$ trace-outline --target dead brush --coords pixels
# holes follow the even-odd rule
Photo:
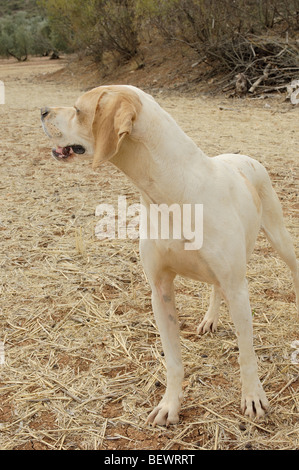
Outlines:
[[[207,48],[206,53],[211,60],[218,61],[220,68],[225,76],[216,86],[225,91],[233,88],[235,84],[235,76],[240,73],[244,74],[248,82],[248,90],[251,93],[265,93],[281,91],[285,91],[287,87],[294,78],[299,77],[299,49],[298,42],[282,40],[276,37],[246,36],[237,35],[235,39],[229,40],[219,44],[215,47],[212,46]]]

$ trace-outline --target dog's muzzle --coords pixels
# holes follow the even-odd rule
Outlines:
[[[82,145],[76,144],[68,145],[63,147],[59,146],[56,148],[52,149],[52,153],[53,157],[59,160],[68,158],[74,154],[83,154],[87,151]],[[46,126],[44,120],[48,116],[50,112],[50,108],[45,107],[41,109],[41,120],[43,128],[48,137],[53,138],[62,136],[61,132],[53,125],[49,124],[51,136]]]

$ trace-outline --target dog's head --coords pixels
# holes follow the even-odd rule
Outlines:
[[[141,107],[141,102],[136,92],[131,86],[101,86],[87,92],[78,99],[74,107],[63,107],[41,108],[41,115],[42,125],[45,132],[55,145],[52,154],[57,160],[69,160],[77,154],[93,155],[93,168],[95,168],[118,153],[124,138],[132,133],[133,126]]]

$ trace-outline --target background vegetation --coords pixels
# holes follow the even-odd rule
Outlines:
[[[107,53],[116,56],[119,62],[124,62],[142,53],[142,47],[146,41],[153,43],[157,39],[176,43],[178,49],[191,48],[198,56],[200,62],[206,61],[217,69],[234,73],[245,72],[253,77],[264,70],[271,59],[276,68],[290,69],[289,79],[293,71],[298,72],[299,0],[125,0],[27,0],[0,0],[0,55],[5,56],[12,55],[23,61],[30,54],[47,54],[51,51],[84,53],[89,55],[97,62],[101,62]]]

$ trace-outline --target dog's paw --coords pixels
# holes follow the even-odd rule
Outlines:
[[[167,427],[171,424],[177,424],[179,421],[180,404],[169,401],[162,400],[157,407],[155,407],[148,417],[146,423],[154,426],[158,425]]]
[[[206,319],[204,318],[197,328],[197,334],[200,335],[210,332],[216,332],[217,328],[218,321],[218,317],[216,318],[208,318]]]
[[[265,411],[268,409],[269,405],[266,395],[264,391],[260,385],[254,392],[250,393],[243,393],[242,396],[241,407],[243,414],[251,419],[257,418],[261,418],[265,415]]]

